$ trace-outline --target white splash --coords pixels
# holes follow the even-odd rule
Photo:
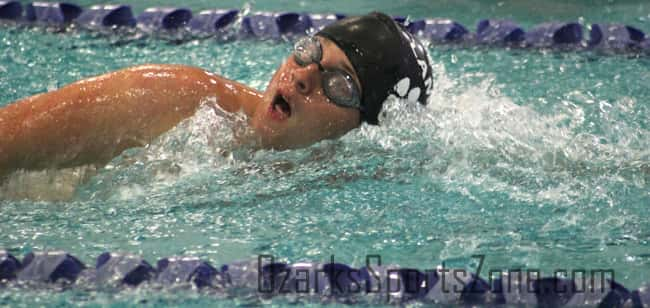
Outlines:
[[[396,86],[397,93],[388,97],[380,114],[380,126],[365,126],[349,138],[362,138],[390,153],[402,153],[406,157],[413,156],[416,151],[419,158],[411,164],[422,164],[424,169],[429,171],[434,182],[439,182],[449,189],[471,197],[471,186],[480,191],[498,191],[506,193],[513,199],[537,204],[550,202],[565,206],[582,202],[587,198],[594,198],[615,207],[612,196],[596,184],[602,176],[618,179],[624,176],[627,183],[641,187],[647,185],[642,178],[647,177],[649,152],[647,148],[650,132],[638,127],[626,127],[626,123],[614,120],[610,128],[618,138],[617,143],[603,143],[601,137],[581,132],[580,126],[584,121],[584,111],[577,106],[549,114],[542,114],[528,107],[518,105],[498,91],[499,87],[492,76],[486,75],[478,84],[474,75],[467,80],[449,78],[440,63],[432,63],[435,82],[428,106],[424,107],[412,103],[417,92],[412,90],[407,93],[408,83],[404,78]],[[629,98],[610,104],[610,108],[627,109],[635,103]]]

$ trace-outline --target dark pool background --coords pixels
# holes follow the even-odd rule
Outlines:
[[[380,127],[363,127],[336,141],[323,142],[303,150],[249,152],[232,146],[229,125],[235,120],[219,118],[205,109],[147,148],[129,151],[78,189],[73,201],[55,202],[0,200],[0,246],[19,256],[32,250],[64,249],[90,264],[103,251],[122,251],[143,255],[151,262],[169,255],[195,255],[218,265],[268,252],[286,261],[327,260],[333,253],[338,261],[360,266],[367,254],[381,254],[384,262],[425,269],[445,262],[447,266],[473,269],[478,265],[472,255],[485,254],[485,268],[537,268],[550,275],[554,269],[614,269],[617,279],[633,289],[650,279],[650,226],[648,218],[650,167],[650,88],[650,58],[645,56],[488,49],[461,49],[433,46],[429,48],[435,64],[435,95],[426,109],[388,104],[388,117]],[[291,43],[238,41],[225,44],[206,39],[176,44],[153,38],[124,43],[122,38],[98,36],[84,32],[51,33],[42,29],[0,28],[0,106],[31,94],[55,89],[75,80],[142,63],[180,63],[194,65],[262,89],[291,48]],[[650,4],[640,1],[544,1],[369,1],[365,2],[329,1],[186,1],[182,4],[195,10],[207,8],[241,8],[253,10],[361,13],[376,9],[395,15],[453,18],[472,28],[481,17],[510,18],[527,27],[549,20],[578,20],[586,25],[592,22],[624,22],[650,32]],[[58,304],[147,304],[202,305],[213,300],[195,293],[180,295],[143,289],[114,293],[9,290],[0,290],[0,303],[9,305]],[[138,11],[157,5],[178,5],[170,1],[128,2]],[[64,177],[56,172],[41,175],[55,181]],[[101,2],[84,0],[83,6]]]

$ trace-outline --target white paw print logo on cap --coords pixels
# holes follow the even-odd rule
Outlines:
[[[418,86],[410,88],[410,78],[406,77],[396,83],[393,89],[397,95],[401,99],[405,99],[410,102],[418,102],[420,95],[422,90]]]
[[[429,76],[429,66],[427,62],[428,54],[425,49],[424,46],[411,35],[405,31],[401,31],[402,36],[408,41],[415,59],[420,67],[422,79],[424,83],[424,87],[427,95],[431,94],[433,84],[432,83],[431,76]],[[402,99],[406,99],[410,102],[417,102],[422,91],[419,87],[410,88],[411,80],[407,77],[402,79],[395,85],[394,90]]]

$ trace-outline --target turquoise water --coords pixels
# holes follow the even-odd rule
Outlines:
[[[602,56],[586,53],[562,53],[492,49],[461,49],[431,46],[430,51],[435,67],[435,94],[427,108],[398,108],[388,104],[388,117],[380,127],[363,127],[336,141],[322,142],[304,150],[251,152],[233,145],[229,127],[238,120],[220,118],[203,110],[144,149],[132,149],[78,187],[71,201],[0,201],[0,246],[19,256],[32,250],[65,249],[90,264],[103,251],[124,251],[142,255],[151,262],[169,255],[196,255],[217,265],[266,253],[285,261],[328,260],[333,253],[339,262],[362,265],[367,254],[380,254],[385,262],[426,269],[444,262],[447,266],[475,269],[478,261],[470,256],[483,253],[486,268],[537,268],[549,276],[556,270],[612,268],[620,282],[633,289],[650,279],[650,227],[647,208],[650,204],[650,58],[626,55]],[[272,73],[291,49],[291,43],[249,42],[218,43],[209,40],[172,44],[155,38],[131,41],[74,31],[54,33],[38,29],[0,29],[0,106],[27,95],[55,89],[74,80],[141,63],[179,63],[196,65],[263,90]],[[552,19],[580,19],[587,23],[600,20],[625,22],[650,32],[648,3],[584,1],[580,4],[509,2],[453,2],[405,1],[401,5],[375,1],[341,4],[344,12],[363,12],[373,9],[417,17],[449,16],[471,26],[482,16],[509,17],[525,25]],[[60,304],[112,304],[231,305],[238,300],[213,302],[214,298],[194,292],[179,294],[141,288],[120,292],[0,290],[0,305]],[[67,183],[65,172],[47,172],[18,182],[23,190],[43,189],[32,182],[42,180]],[[254,10],[280,11],[290,6],[287,1],[246,3]],[[295,2],[299,6],[314,12],[330,11],[331,2]],[[190,1],[187,7],[210,8],[213,2]],[[222,7],[244,7],[243,2],[225,1]],[[145,8],[134,1],[136,11]]]

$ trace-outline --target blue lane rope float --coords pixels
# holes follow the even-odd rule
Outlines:
[[[23,259],[21,268],[17,275],[17,279],[21,281],[40,282],[56,282],[60,280],[74,281],[85,267],[85,265],[75,257],[67,253],[60,251],[51,252],[29,253]]]
[[[507,20],[494,20],[486,19],[478,22],[476,30],[476,43],[480,44],[501,45],[515,45],[521,43],[525,37],[525,33],[523,29],[514,22]]]
[[[426,20],[418,20],[411,22],[407,25],[407,29],[412,33],[434,42],[453,42],[462,40],[469,32],[464,26],[450,19],[430,19]]]
[[[17,20],[21,18],[23,13],[23,9],[21,5],[18,1],[0,1],[0,20]]]
[[[588,43],[589,47],[607,50],[612,50],[616,51],[621,50],[627,50],[641,47],[645,39],[646,40],[644,32],[634,27],[620,24],[591,24],[590,39]]]
[[[184,286],[218,294],[220,299],[225,296],[255,298],[261,301],[274,297],[286,296],[294,300],[327,303],[331,302],[348,303],[377,303],[400,304],[417,302],[429,304],[466,305],[532,305],[548,307],[598,306],[603,307],[650,307],[650,284],[631,291],[611,279],[589,277],[585,274],[570,278],[550,277],[540,278],[520,270],[503,272],[488,281],[464,270],[460,276],[455,270],[440,268],[424,271],[392,265],[380,265],[357,268],[339,263],[300,262],[296,263],[264,262],[260,259],[239,261],[217,267],[196,257],[169,257],[160,259],[154,267],[140,256],[120,253],[103,253],[97,259],[94,267],[87,266],[77,258],[64,251],[31,252],[24,256],[22,262],[6,251],[0,250],[0,288],[12,287],[21,288],[46,288],[54,286],[92,290],[150,287],[161,289]]]
[[[282,13],[276,15],[276,23],[278,26],[279,32],[285,35],[304,35],[313,28],[312,24],[311,19],[308,14],[300,13],[293,13]]]
[[[183,8],[149,8],[137,17],[137,24],[145,29],[150,31],[161,30],[165,31],[176,30],[186,26],[192,18],[192,13],[189,9]]]
[[[36,3],[28,3],[25,7],[25,19],[31,22],[37,22],[47,24],[65,24],[69,23],[80,15],[82,11],[81,7],[74,4],[66,3],[34,2]]]
[[[232,10],[204,10],[193,16],[188,25],[192,34],[196,36],[203,35],[217,34],[217,35],[225,33],[229,25],[235,22],[239,13],[239,10],[230,9]]]
[[[552,22],[548,22],[536,26],[525,34],[525,41],[528,46],[538,48],[565,47],[574,49],[579,48],[583,38],[582,26],[580,24],[573,22],[568,23]]]
[[[117,28],[138,28],[144,33],[169,32],[177,32],[186,39],[227,36],[243,39],[271,39],[276,40],[314,33],[330,23],[345,17],[343,14],[311,14],[296,12],[256,12],[249,14],[243,14],[238,10],[205,10],[195,14],[188,8],[149,8],[136,17],[129,5],[95,5],[85,9],[71,3],[43,2],[27,3],[24,7],[17,1],[0,1],[0,20],[45,25],[55,27],[64,27],[73,24],[85,29],[101,31]],[[588,38],[583,36],[583,26],[576,22],[550,22],[539,24],[527,31],[512,21],[487,19],[481,20],[476,25],[475,32],[470,32],[467,27],[453,20],[439,18],[411,20],[401,16],[394,16],[395,20],[405,25],[411,33],[436,44],[471,46],[485,46],[571,50],[593,50],[606,53],[616,53],[627,52],[650,54],[650,38],[641,30],[628,25],[594,23],[589,26]],[[179,40],[179,35],[171,37]]]
[[[135,27],[137,22],[133,14],[131,7],[127,5],[95,5],[83,11],[79,17],[74,20],[74,23],[79,25],[82,27],[90,29],[110,28],[117,27]]]
[[[240,32],[240,36],[247,38],[249,37],[261,39],[279,39],[284,36],[289,36],[304,35],[312,29],[312,22],[309,15],[301,13],[282,13],[260,12],[243,17]]]
[[[156,270],[145,260],[138,256],[125,254],[103,253],[97,259],[96,266],[85,274],[82,280],[96,285],[103,286],[107,285],[112,286],[121,286],[119,285],[136,286],[155,277]]]
[[[172,284],[177,282],[186,282],[194,284],[198,288],[209,287],[220,272],[210,264],[197,258],[178,257],[176,258],[163,258],[157,262],[156,273],[157,271],[156,281],[161,284],[166,285]]]
[[[277,21],[275,13],[267,12],[257,12],[243,18],[242,21],[240,31],[241,36],[247,38],[272,39],[279,39],[281,34]]]
[[[10,280],[16,278],[16,274],[22,266],[21,262],[17,259],[5,251],[0,250],[0,281],[6,280]]]

